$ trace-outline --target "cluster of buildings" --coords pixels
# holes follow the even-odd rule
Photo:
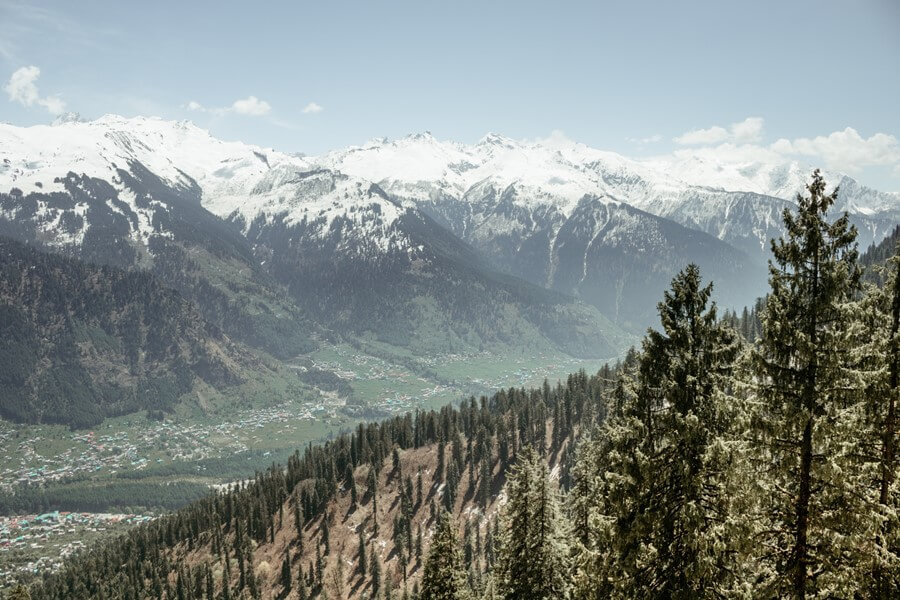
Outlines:
[[[213,451],[202,443],[207,434],[202,427],[173,425],[169,423],[156,423],[103,434],[94,431],[67,433],[68,439],[53,440],[39,434],[19,440],[10,435],[0,439],[0,453],[18,460],[8,462],[0,471],[0,490],[26,484],[39,485],[102,472],[109,473],[146,468],[150,463],[206,457]],[[53,446],[64,446],[60,451]]]
[[[0,431],[0,454],[8,460],[0,464],[0,491],[8,491],[19,485],[42,485],[94,474],[114,474],[118,472],[140,470],[150,465],[178,461],[195,461],[246,450],[251,446],[258,431],[274,423],[289,424],[298,420],[311,419],[329,408],[324,403],[305,403],[301,405],[286,403],[279,406],[241,411],[230,421],[215,425],[169,422],[141,422],[139,426],[125,425],[113,431],[66,432],[58,434],[63,439],[52,439],[29,427],[18,428],[18,435],[13,427]]]
[[[55,511],[39,515],[0,517],[0,589],[10,586],[19,581],[59,569],[70,556],[84,548],[92,539],[116,529],[124,529],[154,518],[149,515],[59,512]]]

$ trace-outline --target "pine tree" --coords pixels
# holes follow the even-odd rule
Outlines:
[[[373,549],[370,553],[371,562],[372,590],[373,596],[374,598],[382,587],[382,569],[380,557]]]
[[[531,446],[526,446],[520,453],[508,477],[507,486],[507,500],[501,520],[501,537],[496,566],[496,584],[498,597],[507,600],[523,599],[534,600],[564,599],[570,597],[570,545],[557,491],[549,480],[549,472],[543,460]]]
[[[659,307],[662,331],[649,330],[634,374],[622,377],[613,395],[613,415],[601,433],[581,448],[575,469],[573,512],[579,535],[578,596],[674,598],[719,598],[740,585],[737,542],[743,539],[733,503],[742,497],[735,492],[737,484],[737,444],[732,443],[735,400],[728,396],[738,349],[737,334],[716,316],[715,305],[708,306],[713,286],[702,286],[698,267],[692,264],[676,276]]]
[[[351,506],[356,507],[358,500],[358,491],[352,465],[348,463],[345,473],[345,486],[350,489],[351,501]]]
[[[825,182],[817,169],[807,189],[810,195],[797,195],[797,210],[784,210],[785,236],[771,244],[775,262],[770,262],[770,292],[765,303],[762,334],[754,355],[758,408],[755,429],[764,470],[753,478],[760,483],[764,526],[759,540],[760,594],[796,597],[851,596],[859,585],[858,573],[866,568],[860,551],[871,544],[872,514],[859,504],[859,497],[853,485],[852,428],[860,387],[859,374],[851,369],[853,351],[847,325],[851,318],[851,302],[859,288],[860,270],[857,264],[856,233],[846,214],[833,222],[826,221],[828,210],[836,202],[838,190],[825,194]]]
[[[302,563],[298,570],[297,585],[296,583],[297,595],[299,600],[308,600],[309,594],[306,577],[303,572]]]
[[[466,581],[466,573],[462,563],[462,555],[456,539],[455,527],[449,512],[443,511],[439,518],[425,564],[422,579],[422,588],[419,596],[420,600],[468,600],[470,597]]]
[[[367,572],[367,565],[366,550],[365,537],[363,531],[363,527],[360,525],[358,529],[358,561],[357,561],[359,572],[361,577],[365,577]]]
[[[292,587],[292,577],[290,561],[289,556],[285,555],[282,565],[281,576],[281,584],[285,593],[289,593]]]
[[[492,481],[489,457],[484,457],[481,462],[480,476],[478,486],[478,499],[483,510],[490,502],[491,485]]]
[[[344,581],[344,563],[340,556],[330,574],[331,589],[336,599],[337,598],[345,598],[346,596]]]
[[[316,544],[315,571],[315,575],[316,587],[321,588],[323,584],[324,578],[324,570],[325,566],[324,559],[322,555],[320,546]]]
[[[205,570],[206,600],[214,600],[215,596],[215,587],[212,570],[207,563]]]
[[[871,546],[872,581],[860,583],[871,589],[870,598],[891,598],[900,596],[900,492],[896,485],[897,402],[900,391],[900,246],[884,267],[873,272],[874,279],[884,285],[868,284],[857,315],[855,332],[859,355],[860,367],[866,371],[867,386],[858,416],[856,454],[860,462],[857,481],[881,521]]]
[[[327,512],[323,516],[321,527],[321,542],[324,547],[324,552],[327,554],[330,550],[330,532],[328,522],[329,518]]]
[[[423,487],[422,470],[420,466],[417,473],[416,484],[416,502],[415,504],[416,508],[421,507],[423,499]]]

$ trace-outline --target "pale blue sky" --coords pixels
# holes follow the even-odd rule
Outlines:
[[[172,2],[0,2],[0,120],[22,125],[49,122],[62,106],[91,118],[110,112],[190,119],[220,137],[313,154],[380,136],[394,137],[429,129],[437,138],[473,142],[490,130],[515,138],[541,138],[559,130],[577,141],[637,157],[715,147],[726,153],[745,143],[765,154],[778,139],[777,152],[853,173],[864,182],[886,190],[900,190],[900,2],[894,0],[582,2],[292,2],[288,3]],[[751,116],[750,127],[729,128]],[[708,130],[681,138],[685,131]]]

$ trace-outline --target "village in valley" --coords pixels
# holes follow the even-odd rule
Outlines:
[[[93,541],[113,533],[120,532],[153,518],[150,514],[127,514],[83,513],[55,511],[39,515],[0,516],[0,589],[10,585],[22,578],[57,571],[67,558],[87,547]]]
[[[227,421],[180,418],[177,414],[162,421],[149,420],[140,415],[108,420],[93,430],[70,431],[62,426],[29,426],[0,422],[0,491],[12,491],[18,485],[40,485],[90,476],[108,476],[174,462],[193,462],[237,454],[255,449],[280,449],[299,446],[359,419],[375,418],[420,409],[427,409],[471,395],[479,395],[503,387],[539,384],[543,380],[586,366],[596,370],[601,363],[569,359],[564,363],[557,357],[509,358],[510,370],[498,368],[479,372],[468,367],[480,357],[458,354],[420,362],[426,367],[442,370],[441,377],[418,374],[406,367],[369,355],[349,352],[344,348],[337,347],[328,354],[310,361],[314,368],[331,372],[349,383],[354,397],[350,399],[322,389],[311,399],[303,398],[235,411]],[[459,376],[471,370],[471,376]]]
[[[214,488],[249,475],[312,441],[321,440],[360,421],[437,406],[504,387],[537,385],[547,377],[550,381],[581,368],[594,372],[603,363],[550,355],[496,357],[487,353],[449,354],[438,357],[416,358],[361,352],[349,346],[334,345],[303,358],[291,369],[301,382],[304,371],[328,372],[347,385],[348,394],[309,386],[304,393],[269,405],[254,405],[201,419],[195,414],[172,414],[159,421],[142,414],[111,418],[91,430],[71,430],[60,425],[25,425],[0,422],[0,495],[83,482],[121,482],[147,477],[148,482],[190,481]],[[122,531],[153,518],[162,509],[152,506],[120,506],[105,512],[56,511],[49,506],[44,514],[0,515],[0,589],[58,568],[67,558],[97,540]],[[215,472],[207,466],[217,460],[245,465]],[[167,467],[177,468],[177,476],[161,475]]]

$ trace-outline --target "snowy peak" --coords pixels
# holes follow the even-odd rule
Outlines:
[[[314,160],[324,165],[371,180],[384,182],[387,190],[398,195],[433,192],[461,197],[473,185],[489,180],[499,187],[515,184],[557,198],[554,203],[570,212],[583,194],[608,194],[644,209],[659,205],[660,197],[683,196],[691,189],[753,193],[791,201],[808,181],[812,168],[797,162],[763,163],[758,161],[726,162],[714,156],[675,156],[644,160],[630,159],[612,152],[603,151],[557,136],[538,141],[519,141],[494,133],[489,133],[472,145],[437,140],[431,134],[415,134],[393,141],[387,140],[328,153]],[[847,175],[826,172],[826,179],[833,184],[840,182],[844,207],[862,214],[900,209],[900,195],[875,191],[860,185]]]
[[[106,115],[89,123],[70,119],[52,126],[17,127],[0,124],[0,148],[3,155],[0,170],[0,189],[18,188],[27,193],[35,190],[40,182],[45,192],[55,178],[65,176],[69,171],[109,180],[118,168],[124,167],[131,161],[137,161],[174,186],[185,185],[195,180],[206,192],[215,196],[218,189],[227,189],[235,184],[242,186],[257,178],[274,164],[282,162],[305,165],[304,160],[241,143],[220,141],[188,121],[174,122],[142,117],[126,118],[115,115]]]
[[[650,160],[634,160],[556,136],[541,141],[520,141],[491,132],[472,145],[439,140],[426,131],[394,140],[380,139],[315,157],[300,157],[248,144],[219,140],[189,121],[172,122],[154,118],[106,115],[88,123],[71,114],[51,125],[22,128],[0,123],[0,192],[18,188],[25,193],[63,191],[63,184],[53,182],[71,172],[107,181],[126,194],[117,171],[137,162],[174,189],[198,190],[203,207],[219,217],[251,222],[259,215],[279,215],[291,222],[324,218],[325,223],[376,204],[387,227],[400,209],[389,200],[367,195],[371,183],[377,183],[390,197],[411,207],[427,207],[452,200],[457,214],[483,213],[486,224],[498,210],[507,222],[512,214],[525,228],[542,214],[553,222],[568,218],[585,196],[604,203],[616,200],[730,241],[737,231],[754,234],[753,246],[765,246],[783,203],[792,201],[808,180],[810,168],[798,163],[726,162],[713,155],[673,156]],[[839,208],[863,219],[880,219],[869,226],[874,240],[884,228],[882,221],[900,212],[900,195],[872,191],[844,175],[826,174],[827,181],[841,184]],[[737,223],[732,215],[736,194],[743,195],[745,221]],[[468,226],[458,218],[453,231],[465,231]],[[502,200],[504,207],[489,205]]]
[[[380,183],[388,193],[403,198],[422,200],[441,195],[461,198],[476,186],[483,187],[487,184],[500,190],[514,185],[527,193],[519,194],[525,202],[534,199],[559,206],[562,211],[569,212],[585,194],[603,194],[595,180],[580,170],[555,149],[537,145],[528,145],[491,132],[473,146],[438,140],[430,135],[418,134],[391,141],[383,141],[329,153],[313,160],[324,166]]]
[[[366,180],[320,167],[303,158],[247,144],[221,141],[187,120],[175,122],[152,118],[106,115],[94,121],[66,120],[55,125],[23,128],[0,124],[0,192],[19,188],[24,194],[67,192],[72,180],[67,173],[99,179],[113,187],[108,195],[128,205],[132,240],[148,243],[155,211],[166,209],[150,191],[143,201],[134,196],[141,189],[128,179],[135,169],[144,169],[168,189],[181,190],[200,199],[203,207],[220,218],[241,222],[245,228],[256,222],[279,222],[286,226],[307,222],[306,232],[326,235],[337,218],[347,227],[357,226],[356,236],[371,236],[375,246],[386,247],[391,237],[390,229],[405,209]],[[76,243],[91,225],[88,218],[75,234],[55,237],[57,243]],[[42,224],[48,236],[61,228],[53,219]],[[83,215],[85,207],[72,206],[72,219]]]
[[[519,145],[519,143],[512,139],[496,133],[490,132],[483,137],[477,142],[476,146],[486,148],[502,148],[513,149]]]

